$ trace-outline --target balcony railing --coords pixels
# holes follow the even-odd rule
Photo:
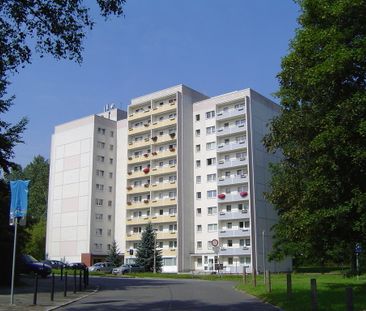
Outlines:
[[[235,256],[246,255],[250,255],[251,253],[251,251],[250,247],[249,247],[231,248],[231,247],[229,248],[221,248],[219,252],[219,255],[222,256]]]
[[[248,229],[238,229],[234,230],[230,229],[221,229],[218,234],[219,238],[232,237],[242,237],[249,236],[250,234],[250,230]]]
[[[152,110],[151,109],[146,107],[144,110],[137,112],[136,112],[129,114],[128,119],[130,121],[134,120],[146,118],[144,117],[151,115]]]
[[[164,112],[168,112],[172,111],[176,109],[176,102],[172,102],[174,103],[166,103],[163,105],[158,105],[155,107],[153,109],[152,113],[155,114]]]
[[[151,185],[151,191],[159,191],[164,190],[175,189],[177,186],[176,181],[172,181],[170,182],[160,183],[156,183]]]
[[[236,117],[245,113],[245,107],[239,107],[241,108],[236,108],[225,111],[221,111],[217,113],[216,120],[221,120]]]
[[[228,185],[244,183],[244,182],[248,182],[248,179],[247,174],[244,174],[233,178],[223,177],[218,178],[217,184],[219,185],[217,186],[224,186]]]
[[[172,173],[176,172],[177,168],[176,165],[172,165],[168,167],[155,167],[151,169],[151,175],[156,175]]]
[[[249,216],[248,208],[244,210],[235,212],[219,212],[218,215],[218,220],[226,220],[241,219],[248,218]]]
[[[235,167],[242,166],[248,163],[247,158],[241,158],[239,159],[231,160],[227,161],[223,160],[219,160],[217,164],[217,168],[219,169],[223,169]]]
[[[234,142],[226,144],[224,143],[218,145],[217,148],[217,152],[225,152],[238,149],[242,149],[247,147],[247,145],[246,141],[242,141],[240,142]]]
[[[243,132],[246,130],[245,124],[240,124],[242,125],[235,125],[230,127],[226,127],[218,128],[216,132],[217,134],[215,135],[220,136],[221,136]]]
[[[178,120],[174,117],[175,118],[171,118],[163,120],[154,121],[152,124],[150,128],[153,129],[164,127],[170,126],[171,125],[175,125],[177,121]]]
[[[238,201],[242,201],[249,198],[249,194],[242,196],[238,193],[232,194],[227,194],[223,193],[218,195],[218,200],[216,201],[220,204],[221,203],[235,202]],[[223,194],[225,195],[222,195]]]
[[[151,207],[164,206],[176,205],[177,201],[176,198],[169,198],[165,199],[153,199],[151,202]]]

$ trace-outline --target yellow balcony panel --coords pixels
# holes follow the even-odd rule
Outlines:
[[[165,151],[152,153],[151,157],[150,157],[152,160],[165,158],[178,155],[177,154],[177,152],[176,148],[173,148]]]
[[[143,208],[147,208],[150,207],[149,200],[146,200],[149,202],[145,203],[144,201],[138,202],[128,201],[126,206],[128,210],[129,209]]]
[[[157,106],[153,108],[152,113],[152,114],[156,114],[166,112],[174,111],[176,108],[176,102],[172,102],[174,103],[167,103],[161,106]]]
[[[150,190],[150,185],[148,184],[144,184],[146,185],[136,187],[132,187],[132,186],[127,187],[127,194],[134,194],[138,193],[149,192]]]
[[[167,174],[176,172],[177,168],[176,165],[172,165],[168,167],[156,167],[151,169],[150,174],[151,175],[156,175]]]
[[[149,175],[149,171],[148,173],[146,173],[142,171],[129,171],[127,177],[128,179],[132,179],[137,178],[144,177]]]
[[[162,256],[168,256],[166,257],[176,256],[178,251],[177,250],[176,248],[172,248],[170,249],[162,249]]]
[[[150,131],[152,127],[151,128],[150,124],[146,123],[146,127],[144,124],[144,126],[134,127],[129,128],[128,133],[129,135],[134,134],[136,134]]]
[[[140,233],[130,234],[128,233],[126,237],[126,241],[140,241],[141,239],[141,235]]]
[[[146,110],[138,112],[131,113],[128,117],[128,120],[131,121],[137,120],[140,119],[146,118],[146,117],[151,115],[152,111],[151,109],[146,109]]]
[[[173,125],[175,125],[177,122],[176,118],[171,118],[161,121],[157,121],[153,122],[151,126],[149,127],[152,129],[156,129],[161,127],[165,127]]]
[[[178,238],[177,237],[177,232],[175,231],[170,231],[168,232],[158,232],[157,235],[157,240],[166,240],[168,239],[169,240]]]
[[[161,223],[176,222],[177,220],[177,219],[176,215],[167,215],[165,216],[154,216],[150,217],[151,222],[155,224],[157,223]]]
[[[151,154],[146,153],[146,154],[136,157],[129,157],[128,160],[128,164],[132,164],[144,162],[148,162],[150,160],[151,156]]]
[[[155,207],[166,206],[175,205],[177,203],[176,198],[167,198],[169,199],[152,200],[150,204],[151,207]]]
[[[132,141],[128,143],[128,149],[130,150],[146,147],[146,148],[150,146],[150,139],[142,139],[144,140],[136,141],[137,142],[133,141]]]
[[[150,189],[151,187],[151,191],[158,191],[171,189],[175,189],[177,186],[176,181],[172,181],[172,182],[165,183],[161,183],[151,184]]]
[[[148,224],[149,220],[150,222],[150,217],[140,217],[136,218],[128,218],[126,221],[126,226],[133,225],[144,225]]]

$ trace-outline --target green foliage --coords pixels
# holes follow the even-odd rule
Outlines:
[[[46,231],[46,220],[41,218],[38,222],[31,226],[27,226],[26,229],[27,233],[29,237],[28,238],[25,245],[25,253],[30,254],[34,257],[39,260],[45,259],[45,253]]]
[[[117,246],[117,244],[115,240],[113,240],[112,244],[107,256],[106,261],[110,262],[116,267],[121,265],[121,258],[119,250]]]
[[[138,264],[145,267],[145,271],[149,272],[153,272],[154,262],[154,251],[155,249],[156,271],[161,273],[162,264],[162,260],[161,251],[156,248],[156,244],[155,233],[151,223],[148,224],[142,234],[142,237],[137,249],[136,258],[136,264]]]
[[[290,52],[282,61],[282,70],[279,75],[280,89],[277,94],[281,101],[282,113],[272,121],[269,134],[265,138],[264,143],[269,151],[282,153],[283,159],[272,167],[271,190],[266,197],[273,203],[280,217],[279,222],[274,228],[276,241],[271,259],[280,259],[287,255],[315,260],[321,264],[329,260],[338,263],[350,261],[355,243],[360,241],[366,247],[366,129],[366,23],[366,0],[303,0],[298,2],[302,11],[299,20],[300,26],[290,46]]]

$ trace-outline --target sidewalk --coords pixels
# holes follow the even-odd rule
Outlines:
[[[52,310],[72,302],[83,298],[97,291],[97,287],[92,284],[92,278],[90,278],[90,282],[88,287],[84,290],[84,284],[82,281],[82,291],[79,291],[79,279],[77,276],[76,289],[76,293],[73,293],[74,289],[74,281],[73,276],[69,276],[67,282],[67,296],[64,298],[64,277],[61,281],[60,276],[55,276],[55,284],[54,301],[51,301],[51,297],[52,277],[44,278],[38,278],[38,286],[37,305],[33,305],[34,289],[35,279],[31,276],[22,276],[19,283],[22,283],[14,288],[14,305],[10,305],[10,287],[0,287],[0,310],[25,310],[29,311],[36,310]]]

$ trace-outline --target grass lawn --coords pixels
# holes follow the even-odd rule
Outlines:
[[[271,274],[272,288],[272,292],[268,293],[263,283],[263,276],[257,277],[257,287],[253,286],[249,275],[247,285],[239,284],[236,288],[258,297],[262,300],[280,307],[286,311],[306,311],[311,310],[310,285],[310,279],[314,278],[317,280],[318,300],[318,310],[331,311],[342,311],[346,310],[346,299],[345,288],[349,286],[353,288],[354,308],[355,311],[366,310],[366,276],[361,276],[358,281],[356,278],[344,278],[339,274],[292,274],[292,294],[291,298],[287,297],[286,290],[286,274]]]

